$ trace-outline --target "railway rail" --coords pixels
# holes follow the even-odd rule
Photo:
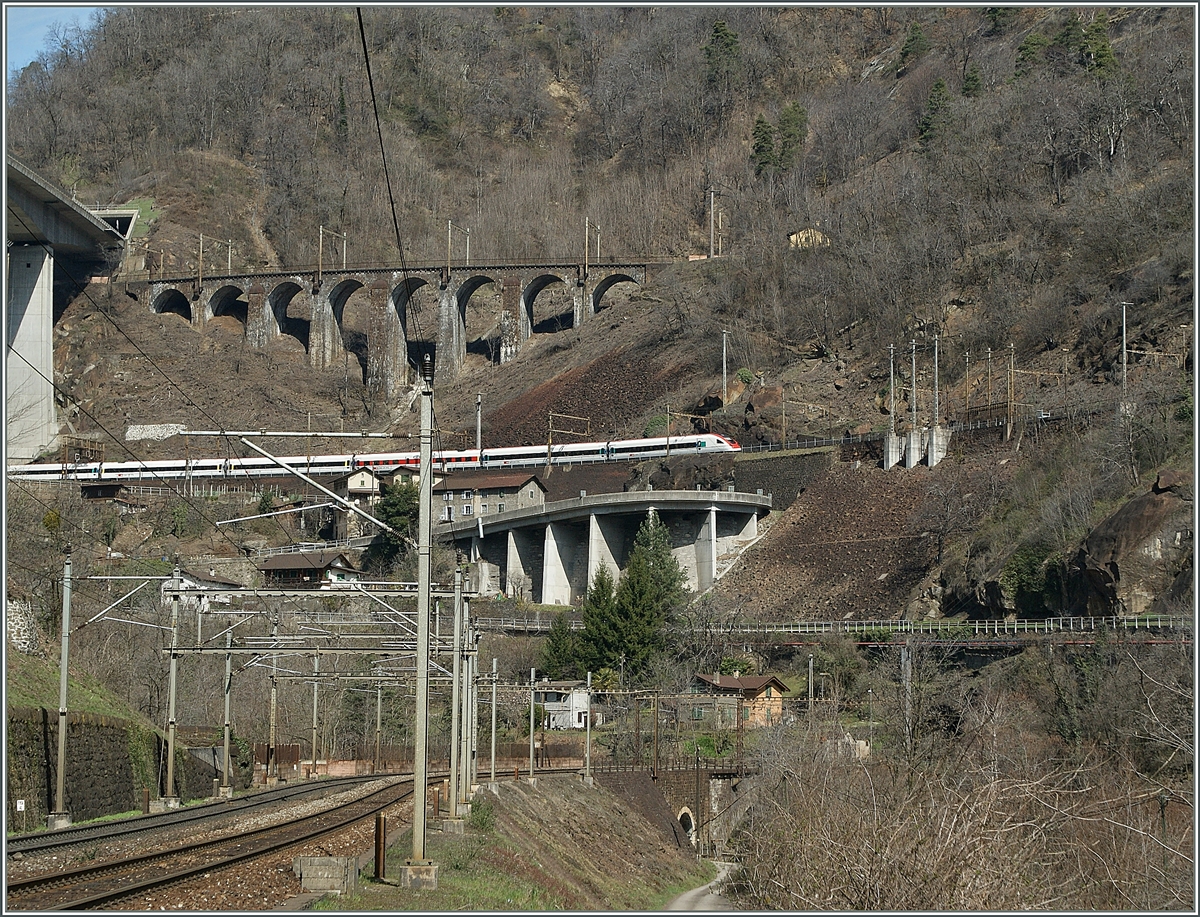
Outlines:
[[[233,799],[210,802],[157,814],[136,816],[118,821],[75,825],[53,831],[43,831],[10,837],[6,840],[6,852],[10,856],[16,853],[27,855],[47,853],[79,845],[93,845],[103,842],[112,842],[144,832],[187,825],[197,825],[235,815],[246,815],[255,810],[319,794],[324,795],[380,778],[373,776],[356,776],[308,781],[245,794]]]
[[[177,883],[338,832],[412,796],[411,776],[386,778],[386,784],[358,798],[307,816],[255,829],[237,829],[191,842],[89,865],[8,881],[6,910],[76,910],[103,907]],[[442,779],[440,775],[430,778],[430,785]]]

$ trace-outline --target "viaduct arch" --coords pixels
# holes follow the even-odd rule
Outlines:
[[[468,307],[473,295],[489,283],[500,289],[502,307],[500,361],[507,362],[516,357],[522,343],[535,334],[534,307],[539,295],[560,283],[570,297],[571,326],[576,328],[603,308],[604,298],[617,283],[645,284],[646,264],[589,265],[587,273],[578,264],[507,265],[449,269],[445,266],[324,271],[319,275],[283,271],[128,282],[128,292],[156,313],[175,313],[199,330],[215,317],[230,316],[242,323],[249,346],[262,348],[281,335],[293,336],[304,348],[310,366],[320,371],[342,364],[351,352],[361,361],[364,381],[392,397],[408,387],[408,369],[427,351],[436,351],[438,374],[453,378],[465,362],[468,342]],[[352,301],[366,307],[366,333],[347,331],[346,312]],[[504,341],[506,322],[516,333]]]

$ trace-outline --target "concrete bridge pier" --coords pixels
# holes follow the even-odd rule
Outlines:
[[[619,579],[621,566],[618,558],[625,558],[628,552],[627,537],[627,527],[621,525],[617,519],[602,516],[592,513],[589,517],[589,525],[587,555],[587,583],[589,587],[601,567],[606,567],[611,575],[614,583]]]
[[[246,291],[247,311],[245,334],[248,346],[258,349],[264,347],[278,332],[278,327],[264,288],[260,283],[254,282]]]
[[[922,430],[914,429],[907,434],[904,461],[904,467],[909,470],[919,464],[924,454],[924,435]]]
[[[904,454],[904,440],[894,432],[890,432],[884,436],[884,446],[883,469],[886,470],[900,463]]]
[[[510,597],[522,597],[540,604],[543,600],[541,593],[542,579],[534,580],[531,574],[541,566],[544,545],[537,545],[530,530],[512,529],[508,533],[508,546],[505,569],[505,592]]]
[[[6,369],[6,398],[8,461],[32,459],[56,443],[58,432],[53,385],[53,281],[54,259],[48,247],[37,245],[11,245],[8,250],[8,330]]]
[[[934,467],[946,456],[951,435],[951,431],[939,425],[930,428],[927,461],[928,467]]]

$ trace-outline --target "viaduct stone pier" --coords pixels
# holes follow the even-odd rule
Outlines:
[[[581,602],[598,569],[605,565],[616,579],[626,565],[639,526],[654,511],[670,533],[673,554],[685,571],[687,589],[703,593],[717,580],[719,559],[735,553],[758,536],[758,518],[771,511],[771,495],[698,490],[694,491],[642,491],[581,497],[438,525],[438,538],[452,538],[478,570],[475,589],[487,595],[501,592],[511,597],[521,596],[536,603],[569,605]]]
[[[534,303],[540,293],[555,284],[566,286],[572,301],[572,327],[577,327],[602,308],[605,295],[617,283],[645,284],[647,264],[611,264],[589,265],[547,263],[446,267],[382,268],[179,277],[127,282],[126,291],[157,313],[175,312],[200,329],[214,317],[228,315],[242,321],[249,346],[260,348],[281,335],[291,335],[304,346],[310,366],[320,371],[343,363],[348,350],[344,318],[350,297],[364,290],[369,312],[365,381],[390,396],[406,388],[411,347],[436,351],[437,372],[443,379],[455,377],[467,355],[467,306],[473,294],[486,284],[496,284],[502,295],[500,362],[512,360],[534,329]]]

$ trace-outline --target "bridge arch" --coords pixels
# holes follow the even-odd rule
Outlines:
[[[312,320],[288,314],[289,307],[295,297],[303,288],[293,281],[285,280],[274,287],[268,295],[268,304],[275,321],[278,334],[292,337],[299,341],[307,354],[309,350]]]
[[[152,304],[152,310],[157,314],[172,313],[182,316],[190,325],[193,320],[193,314],[191,304],[187,297],[177,289],[171,288],[163,291],[155,298]]]
[[[601,311],[603,298],[606,294],[615,284],[625,282],[637,284],[637,280],[627,274],[621,273],[615,273],[608,275],[598,282],[591,294],[591,315]]]
[[[487,356],[490,361],[495,361],[499,338],[497,324],[499,308],[488,310],[486,305],[477,304],[473,312],[474,321],[468,321],[468,314],[471,309],[472,299],[479,290],[488,285],[499,287],[500,281],[494,277],[480,274],[469,277],[460,284],[456,292],[456,305],[465,343],[466,352]],[[489,341],[488,336],[494,329],[496,336]],[[490,313],[491,319],[485,318]]]
[[[695,819],[689,807],[685,807],[681,808],[677,816],[677,821],[686,833],[694,847],[697,843]]]
[[[419,288],[429,285],[429,281],[421,276],[410,276],[401,280],[391,291],[391,300],[397,313],[406,343],[406,357],[409,366],[420,366],[425,353],[435,356],[436,347],[439,330],[436,310],[420,310],[420,303],[412,303]],[[414,317],[411,312],[418,312],[422,317],[411,323],[418,328],[410,328],[410,318]],[[410,310],[410,304],[415,305],[414,309]]]
[[[535,300],[548,287],[556,283],[564,284],[568,298],[571,293],[570,283],[563,277],[548,273],[537,276],[525,286],[521,296],[521,304],[527,320],[530,333],[553,333],[562,329],[574,327],[574,305],[569,301],[563,309],[539,322],[535,321]]]
[[[366,329],[369,325],[369,312],[366,316],[366,328],[356,328],[355,323],[347,321],[346,311],[352,297],[367,286],[361,281],[354,278],[345,278],[334,285],[329,291],[328,301],[345,351],[354,354],[359,363],[363,382],[367,382],[370,340]]]
[[[244,334],[248,322],[249,304],[244,292],[235,285],[226,285],[221,287],[210,296],[206,306],[207,317],[215,318],[226,315],[232,316],[242,324]]]

